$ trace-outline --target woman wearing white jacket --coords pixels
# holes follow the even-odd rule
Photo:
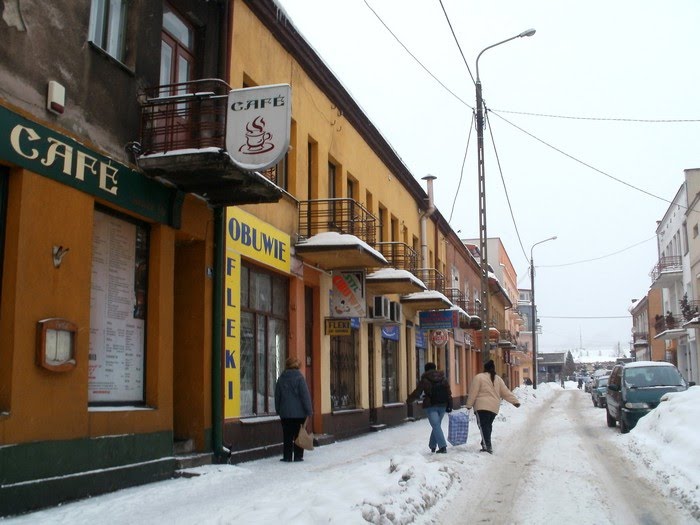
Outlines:
[[[499,411],[502,398],[519,408],[520,403],[513,393],[509,390],[502,379],[496,374],[494,360],[490,360],[484,364],[484,372],[476,375],[473,380],[470,388],[466,406],[468,410],[474,407],[477,423],[481,433],[481,451],[493,453],[491,442],[492,424]]]

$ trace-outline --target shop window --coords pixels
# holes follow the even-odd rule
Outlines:
[[[288,328],[288,280],[275,274],[244,264],[241,275],[241,348],[240,363],[241,385],[241,415],[246,416],[271,414],[275,413],[274,398],[274,390],[277,379],[283,370],[287,354]]]
[[[398,371],[398,341],[382,338],[382,382],[383,404],[394,403],[399,402]]]
[[[358,365],[357,330],[353,329],[349,336],[332,336],[330,343],[330,372],[331,402],[332,410],[355,409],[358,405]]]
[[[88,378],[88,402],[94,405],[105,404],[145,404],[146,326],[148,295],[148,265],[150,249],[150,230],[148,224],[101,208],[95,210],[93,217],[92,268]]]
[[[127,0],[92,0],[89,24],[89,41],[93,43],[117,60],[123,62],[124,60]]]

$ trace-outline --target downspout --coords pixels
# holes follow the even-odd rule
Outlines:
[[[230,451],[223,446],[223,386],[222,382],[223,344],[224,259],[225,255],[225,225],[226,209],[222,206],[215,206],[213,210],[214,218],[214,258],[213,265],[214,277],[212,299],[212,391],[212,450],[216,462],[223,462],[228,456]],[[226,0],[221,6],[220,15],[220,44],[218,69],[227,83],[230,79],[230,39],[232,23],[233,10],[230,2]]]
[[[421,179],[427,181],[428,207],[425,211],[421,211],[420,216],[421,257],[421,268],[427,268],[428,260],[427,222],[427,220],[436,210],[433,197],[433,182],[437,177],[429,174]]]
[[[223,350],[223,321],[224,279],[223,273],[224,269],[225,243],[225,207],[217,206],[213,209],[214,215],[214,280],[212,316],[213,323],[212,332],[212,446],[215,459],[221,462],[228,454],[223,445],[223,403],[222,372]]]

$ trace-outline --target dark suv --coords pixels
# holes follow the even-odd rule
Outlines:
[[[665,362],[641,361],[619,364],[614,367],[608,380],[606,399],[607,426],[614,427],[619,422],[621,433],[627,433],[635,426],[639,419],[648,413],[658,405],[662,396],[668,392],[679,392],[687,389],[688,385],[678,370],[673,364]]]

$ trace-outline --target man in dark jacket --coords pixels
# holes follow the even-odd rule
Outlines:
[[[424,372],[415,390],[408,396],[407,403],[414,401],[423,393],[423,406],[432,429],[430,434],[429,445],[431,452],[446,453],[447,443],[441,425],[445,412],[452,412],[452,396],[449,382],[442,371],[438,371],[434,362],[425,363]]]
[[[283,433],[283,457],[281,461],[287,462],[296,461],[303,461],[303,449],[294,443],[301,427],[312,414],[312,406],[309,391],[304,377],[299,369],[300,365],[299,359],[295,357],[289,357],[286,361],[286,369],[278,378],[275,389],[275,404],[276,412],[280,417]]]

